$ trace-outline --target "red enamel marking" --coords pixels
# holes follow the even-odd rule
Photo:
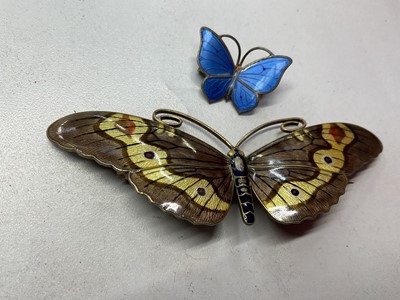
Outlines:
[[[340,143],[346,135],[345,136],[345,131],[340,127],[336,125],[332,125],[329,130],[329,133],[332,137],[333,135],[334,140],[338,143]]]
[[[129,115],[125,114],[124,113],[123,118],[125,121],[125,127],[124,125],[126,132],[127,130],[128,134],[132,134],[135,130],[136,125],[135,124],[132,120],[131,122]]]
[[[135,130],[136,124],[131,120],[130,119],[129,115],[125,114],[124,114],[120,120],[116,121],[116,128],[125,133],[129,134],[133,134]]]

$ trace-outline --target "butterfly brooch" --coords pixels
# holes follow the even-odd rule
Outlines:
[[[252,110],[258,103],[258,99],[259,95],[271,92],[277,87],[285,71],[292,64],[292,59],[286,56],[275,55],[268,49],[261,47],[257,47],[250,49],[241,59],[241,50],[239,42],[232,36],[228,35],[218,35],[213,31],[206,27],[200,28],[201,42],[197,60],[199,68],[199,72],[203,74],[205,78],[202,84],[202,90],[210,102],[214,102],[223,98],[232,100],[236,109],[240,113]],[[238,48],[238,57],[235,65],[229,51],[222,38],[229,38],[235,42]],[[261,50],[267,52],[268,56],[255,61],[243,66],[243,62],[249,54],[256,50]]]
[[[231,204],[232,199],[236,194],[244,223],[251,225],[254,221],[254,199],[258,199],[275,221],[282,223],[298,223],[306,219],[313,219],[322,212],[327,212],[343,193],[348,182],[348,177],[379,154],[382,150],[382,145],[378,138],[367,130],[356,125],[341,123],[328,123],[305,128],[305,120],[297,118],[278,120],[262,124],[247,134],[234,146],[216,131],[195,118],[176,111],[163,109],[155,111],[152,120],[126,114],[110,112],[86,112],[76,113],[59,119],[48,128],[47,135],[50,140],[65,150],[75,152],[83,157],[92,159],[104,166],[113,168],[118,174],[123,175],[134,186],[138,193],[146,195],[150,201],[163,210],[194,224],[216,225],[225,217]],[[239,148],[249,137],[267,127],[276,124],[281,124],[281,130],[289,133],[246,156]],[[227,155],[201,140],[178,129],[184,118],[200,126],[215,136],[229,148]]]

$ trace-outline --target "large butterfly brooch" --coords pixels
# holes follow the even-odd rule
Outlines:
[[[164,109],[155,111],[152,120],[126,114],[111,112],[86,112],[76,113],[59,119],[48,128],[47,135],[50,140],[65,150],[75,152],[81,156],[92,159],[104,166],[113,168],[118,174],[123,175],[138,192],[147,196],[149,200],[163,210],[194,224],[216,225],[227,215],[233,196],[237,197],[244,223],[251,225],[254,221],[254,199],[258,199],[275,221],[282,223],[298,223],[306,219],[313,219],[322,212],[327,212],[332,204],[336,204],[348,184],[348,177],[374,158],[382,151],[382,144],[374,134],[356,125],[341,123],[328,123],[307,127],[304,120],[299,118],[283,119],[262,124],[248,133],[234,146],[216,131],[195,118],[179,112]],[[246,156],[239,147],[252,135],[269,126],[279,124],[282,130],[289,133]],[[189,120],[205,129],[225,144],[229,149],[226,155],[203,141],[178,129],[184,119]]]
[[[210,102],[214,102],[223,98],[232,100],[236,109],[240,113],[252,110],[258,103],[259,94],[264,94],[273,91],[278,85],[285,71],[292,64],[292,59],[286,56],[275,55],[268,49],[261,47],[257,47],[250,49],[241,59],[241,50],[239,42],[232,35],[218,35],[213,31],[205,26],[200,29],[201,40],[200,47],[198,54],[198,60],[199,72],[203,74],[205,78],[202,84],[202,90]],[[235,65],[229,51],[222,38],[229,38],[235,42],[238,48],[238,57]],[[256,50],[261,50],[267,52],[268,56],[255,61],[243,66],[244,61],[249,54]]]

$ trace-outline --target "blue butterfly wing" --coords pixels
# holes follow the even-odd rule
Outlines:
[[[202,27],[200,31],[201,37],[201,43],[199,52],[198,57],[198,63],[200,70],[207,75],[212,76],[232,76],[235,68],[234,63],[230,54],[226,46],[220,37],[214,32],[210,28]]]
[[[273,91],[278,85],[284,73],[289,66],[292,62],[291,58],[284,56],[275,56],[262,59],[251,64],[246,67],[239,73],[238,78],[243,83],[245,84],[256,93],[267,93]]]
[[[203,92],[205,93],[208,98],[210,102],[213,102],[220,99],[224,97],[226,93],[230,83],[233,79],[230,77],[208,77],[203,81],[202,88]]]
[[[240,113],[252,110],[257,104],[258,102],[258,97],[257,93],[256,93],[250,89],[245,85],[238,80],[236,80],[233,92],[232,99],[237,110]]]

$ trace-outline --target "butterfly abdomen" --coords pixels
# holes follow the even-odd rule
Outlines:
[[[229,85],[227,89],[226,95],[225,97],[227,100],[232,99],[234,88],[235,82],[237,79],[238,73],[236,70],[232,77],[232,80],[231,80]]]
[[[254,223],[255,219],[254,212],[253,198],[248,177],[248,170],[246,161],[243,154],[240,150],[236,149],[232,149],[228,154],[230,158],[230,165],[232,173],[234,179],[235,189],[238,197],[239,205],[241,210],[242,216],[244,223],[249,225]]]

